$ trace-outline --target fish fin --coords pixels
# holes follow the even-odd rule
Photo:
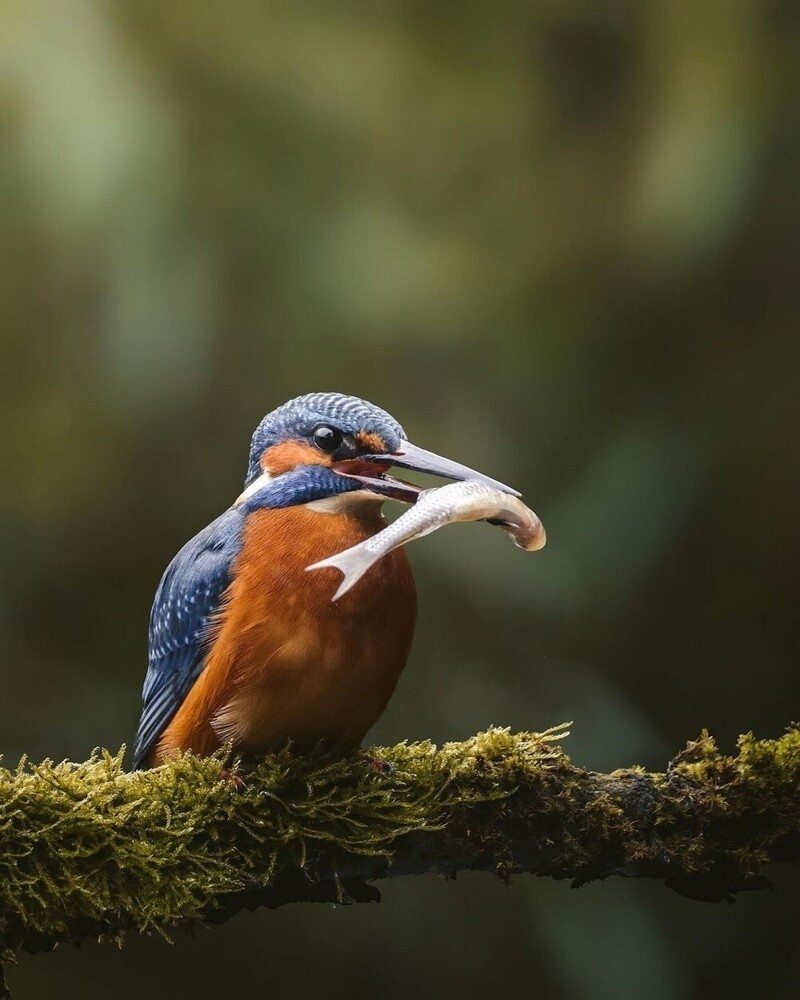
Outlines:
[[[326,568],[336,568],[343,574],[343,578],[338,588],[331,599],[334,602],[338,600],[354,586],[367,571],[375,560],[373,555],[363,549],[360,544],[306,567],[306,572]]]

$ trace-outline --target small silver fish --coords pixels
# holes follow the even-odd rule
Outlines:
[[[537,515],[514,496],[477,481],[462,481],[421,492],[413,507],[384,529],[362,542],[331,557],[308,566],[306,571],[328,568],[338,568],[343,574],[343,579],[332,600],[338,600],[380,559],[398,547],[432,532],[450,523],[486,520],[496,523],[508,532],[517,546],[527,551],[536,551],[544,546],[546,539],[545,530]]]

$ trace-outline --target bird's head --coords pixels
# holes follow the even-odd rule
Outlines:
[[[394,466],[458,480],[478,480],[505,492],[518,495],[516,491],[476,471],[411,444],[400,424],[386,411],[362,399],[338,393],[308,393],[289,401],[265,416],[253,434],[245,489],[238,502],[280,507],[330,500],[330,511],[352,501],[383,500],[387,497],[413,503],[422,488],[388,476],[388,470]]]

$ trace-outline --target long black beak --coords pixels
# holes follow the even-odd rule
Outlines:
[[[359,462],[372,463],[385,469],[394,466],[461,481],[478,481],[505,493],[520,496],[518,491],[477,471],[418,447],[404,440],[398,450],[392,453],[379,453],[359,456]],[[414,502],[423,488],[379,473],[375,478],[351,473],[352,477],[358,479],[368,490],[407,502]]]

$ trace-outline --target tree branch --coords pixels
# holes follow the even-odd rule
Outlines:
[[[244,774],[245,788],[226,778],[224,756],[202,759],[187,755],[150,772],[124,773],[121,756],[100,752],[84,763],[22,763],[16,772],[0,771],[0,945],[36,950],[97,935],[119,936],[127,930],[163,932],[192,921],[224,922],[240,909],[304,901],[366,902],[380,898],[372,880],[414,873],[452,875],[467,869],[491,871],[504,878],[524,872],[581,882],[613,875],[658,878],[677,891],[701,899],[722,900],[737,891],[767,886],[764,870],[769,861],[800,861],[800,732],[793,729],[774,742],[741,737],[737,757],[722,756],[706,733],[685,748],[660,774],[634,767],[604,775],[575,767],[555,742],[568,734],[558,727],[544,734],[513,734],[497,728],[440,749],[425,741],[342,758],[321,752],[300,756],[288,750],[257,760]],[[393,765],[393,773],[380,772],[370,764],[374,756]]]

